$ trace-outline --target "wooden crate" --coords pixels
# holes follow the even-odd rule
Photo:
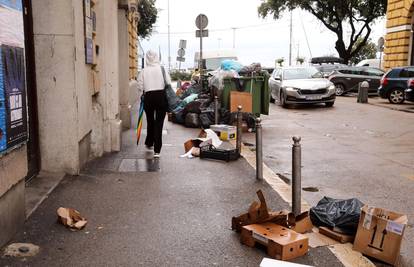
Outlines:
[[[261,224],[255,224],[244,226],[242,227],[241,236],[241,242],[250,247],[254,247],[257,242],[267,247],[267,254],[271,257],[282,260],[290,260],[305,255],[308,251],[308,245],[309,239],[305,236],[287,228],[273,223],[265,223]]]

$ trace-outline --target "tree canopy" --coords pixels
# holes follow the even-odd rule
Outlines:
[[[385,15],[387,6],[387,0],[297,0],[263,0],[262,4],[258,7],[258,14],[264,18],[272,13],[274,19],[278,19],[284,11],[292,10],[298,8],[308,11],[314,16],[329,30],[335,33],[337,37],[335,47],[340,57],[347,63],[364,47],[368,40],[372,30],[371,26],[376,19]],[[345,40],[348,28],[350,32],[349,40]]]
[[[140,19],[138,23],[138,33],[139,37],[144,38],[149,37],[152,33],[153,29],[153,25],[154,25],[157,19],[158,10],[155,6],[155,0],[140,0],[138,6],[138,12],[140,16]]]
[[[377,48],[376,44],[371,41],[371,39],[369,39],[364,46],[360,49],[358,53],[357,53],[350,59],[350,63],[355,64],[356,64],[365,59],[372,59],[376,58]],[[361,38],[359,39],[358,39],[356,43],[358,44],[363,41],[362,40]]]

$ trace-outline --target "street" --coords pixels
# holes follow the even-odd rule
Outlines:
[[[302,136],[302,188],[313,187],[319,192],[309,192],[303,191],[302,197],[313,206],[324,196],[343,199],[356,197],[368,205],[397,211],[407,214],[409,221],[409,227],[405,234],[401,252],[404,261],[409,266],[414,266],[414,232],[412,219],[414,215],[414,148],[414,114],[392,110],[382,107],[366,104],[357,104],[355,97],[337,97],[334,108],[327,108],[323,105],[317,106],[302,106],[285,109],[277,105],[271,104],[270,116],[263,116],[263,132],[264,154],[265,163],[276,173],[283,178],[290,179],[291,171],[291,154],[292,136],[297,135]],[[248,141],[254,143],[253,135]]]

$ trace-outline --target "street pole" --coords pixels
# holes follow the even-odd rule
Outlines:
[[[236,28],[234,27],[232,28],[233,32],[233,49],[235,49],[235,44],[236,32]]]
[[[242,107],[240,104],[237,109],[238,109],[237,114],[237,134],[236,139],[237,137],[236,143],[236,147],[237,151],[239,154],[240,156],[241,152],[242,134]]]
[[[219,105],[218,96],[216,95],[215,94],[214,98],[215,116],[215,125],[218,125],[219,123]]]
[[[201,78],[202,72],[202,68],[203,62],[202,64],[203,58],[203,45],[202,41],[203,37],[203,29],[200,29],[200,55],[199,64],[200,78]]]
[[[297,216],[301,213],[301,147],[300,140],[301,142],[301,137],[296,137],[296,136],[292,138],[294,142],[293,146],[292,147],[292,211],[296,217]]]
[[[171,1],[167,0],[168,18],[168,68],[170,72],[171,68],[171,54],[170,47],[171,49],[170,38],[170,2]]]
[[[258,118],[256,120],[256,179],[258,180],[262,180],[263,178],[263,160],[262,141],[262,129],[261,120],[262,119]]]
[[[289,66],[292,66],[292,47],[293,31],[293,9],[290,14],[290,36],[289,53]]]

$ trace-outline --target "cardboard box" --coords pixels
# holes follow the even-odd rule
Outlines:
[[[273,223],[265,223],[261,224],[255,224],[244,226],[242,227],[241,236],[241,242],[250,247],[254,247],[257,242],[267,247],[267,254],[271,257],[283,260],[290,260],[305,255],[308,251],[308,245],[309,239],[305,236],[287,228]]]
[[[391,211],[379,208],[364,206],[361,211],[361,215],[356,235],[353,249],[360,252],[365,255],[372,257],[393,265],[396,265],[399,259],[401,243],[402,243],[403,235],[408,221],[406,215],[401,214]]]
[[[220,140],[225,141],[236,140],[237,132],[237,127],[228,125],[220,124],[222,125],[211,125],[210,128],[212,130],[219,136]]]
[[[240,104],[242,107],[242,112],[252,113],[252,96],[250,93],[246,92],[231,91],[230,94],[230,112],[237,112],[238,110],[237,108]]]
[[[343,234],[345,233],[340,233],[328,228],[329,227],[319,227],[319,233],[329,237],[341,243],[344,243],[353,242],[355,237],[351,235]]]

